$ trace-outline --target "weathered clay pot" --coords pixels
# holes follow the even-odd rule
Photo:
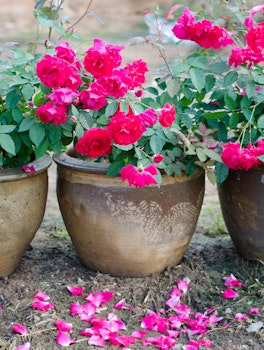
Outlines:
[[[142,276],[161,271],[168,267],[172,267],[180,262],[194,233],[203,200],[205,183],[204,172],[200,172],[191,177],[172,177],[164,176],[161,188],[154,186],[149,186],[142,188],[135,188],[121,182],[120,177],[106,177],[107,165],[78,160],[63,153],[58,157],[53,158],[57,164],[57,193],[60,209],[67,229],[78,254],[84,265],[91,269],[117,276]]]
[[[222,185],[218,187],[219,197],[223,215],[226,225],[237,252],[242,256],[249,259],[259,259],[264,261],[264,167],[258,167],[247,171],[243,170],[233,171],[235,170],[230,170],[228,178]]]
[[[51,156],[45,155],[32,163],[36,171],[33,174],[22,171],[21,168],[12,168],[0,170],[0,276],[5,277],[12,273],[16,268],[20,262],[25,251],[34,237],[43,219],[46,204],[48,187],[48,179],[47,170],[51,163]]]

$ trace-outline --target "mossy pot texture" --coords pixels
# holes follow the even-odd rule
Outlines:
[[[227,228],[235,247],[238,253],[242,256],[249,259],[255,259],[264,261],[264,167],[260,165],[260,167],[247,170],[230,170],[227,180],[218,187],[219,197],[223,215]]]
[[[129,187],[127,183],[122,183],[120,177],[110,177],[106,176],[108,164],[94,163],[77,159],[62,152],[59,157],[54,157],[57,167],[57,195],[62,216],[77,253],[84,265],[90,269],[117,276],[145,276],[176,265],[181,261],[187,249],[195,230],[204,195],[205,178],[203,170],[190,177],[185,176],[175,177],[164,176],[162,187],[150,186],[141,188]]]
[[[51,163],[51,158],[48,154],[29,164],[34,166],[35,173],[27,173],[19,168],[0,169],[0,262],[0,277],[6,277],[12,273],[18,266],[25,252],[36,233],[43,219],[46,205],[48,186],[48,172],[47,170]]]

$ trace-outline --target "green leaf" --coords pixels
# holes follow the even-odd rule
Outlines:
[[[230,119],[229,124],[231,128],[236,128],[239,121],[239,114],[237,113],[232,113]]]
[[[0,125],[0,133],[3,134],[7,134],[12,132],[16,127],[15,125]]]
[[[76,125],[75,132],[78,139],[82,137],[84,133],[84,129],[80,123],[79,123]]]
[[[22,90],[22,94],[25,99],[26,100],[30,100],[32,97],[34,93],[34,87],[30,84],[25,84],[27,85],[23,86]]]
[[[164,143],[160,137],[156,135],[152,135],[154,136],[151,136],[150,141],[150,145],[151,149],[153,152],[153,154],[159,154],[162,150]]]
[[[179,90],[180,84],[179,86],[179,82],[175,79],[171,78],[173,79],[170,79],[167,83],[167,91],[171,98],[172,98],[176,95]]]
[[[199,93],[205,86],[205,78],[203,69],[197,68],[192,67],[191,69],[190,67],[190,74],[191,80],[194,86],[198,91]]]
[[[257,127],[261,129],[264,129],[264,115],[261,115],[258,119],[257,123]]]
[[[33,125],[35,124],[34,120],[30,118],[27,118],[23,120],[20,125],[18,132],[22,132],[30,130]]]
[[[196,150],[198,159],[202,162],[205,162],[207,158],[204,152],[203,153],[203,149],[199,148]]]
[[[206,113],[205,112],[203,116],[208,119],[220,119],[226,116],[227,112],[225,111],[217,111],[213,112],[210,112]]]
[[[124,166],[124,162],[122,161],[116,161],[112,163],[109,168],[107,172],[107,176],[115,176],[119,174],[121,170]]]
[[[11,110],[11,109],[15,108],[18,104],[20,100],[20,95],[17,90],[16,90],[9,92],[6,96],[6,103],[7,109]]]
[[[254,77],[254,82],[258,83],[256,84],[264,85],[264,77],[261,75],[262,76],[258,75]]]
[[[15,144],[11,136],[7,134],[0,134],[0,146],[7,152],[13,155],[17,154],[16,153],[15,148]]]
[[[188,114],[184,113],[185,114],[182,114],[180,118],[181,118],[182,122],[185,124],[187,128],[191,128],[192,127],[192,123],[193,123],[191,118]]]
[[[238,73],[235,71],[231,71],[229,72],[224,76],[223,83],[224,87],[228,87],[232,85],[233,83],[237,82],[238,78]]]
[[[115,101],[109,103],[106,108],[105,112],[105,116],[108,117],[113,116],[116,112],[118,108],[118,103],[115,99]]]
[[[226,164],[222,163],[218,162],[220,163],[216,163],[215,167],[215,171],[217,178],[217,183],[220,184],[224,182],[227,178],[228,176],[229,170]]]
[[[203,151],[209,158],[214,160],[220,163],[222,162],[221,156],[216,152],[212,149],[208,149],[206,148],[204,149],[203,150]]]
[[[23,112],[18,108],[14,108],[12,111],[12,116],[15,122],[20,123],[21,123],[21,122],[23,119]]]
[[[29,132],[29,136],[32,142],[37,146],[39,146],[43,139],[44,139],[45,135],[45,130],[42,124],[39,123],[37,124],[34,123],[30,129]]]
[[[224,99],[226,107],[232,111],[236,109],[236,102],[232,97],[227,94],[225,94]]]

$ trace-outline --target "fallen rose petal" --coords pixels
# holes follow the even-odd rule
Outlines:
[[[28,342],[25,343],[16,347],[15,350],[30,350],[30,348],[31,344]]]
[[[90,337],[95,334],[95,330],[92,328],[87,328],[83,329],[80,333],[80,335]]]
[[[227,287],[233,286],[238,287],[242,287],[242,282],[238,281],[236,277],[232,274],[230,276],[225,278],[224,286],[225,285]]]
[[[245,314],[239,313],[238,312],[235,316],[235,319],[241,321],[239,320],[243,320],[247,318],[248,318],[247,314],[243,313]]]
[[[36,292],[36,293],[33,298],[38,300],[41,301],[48,301],[50,298],[48,295],[41,291],[40,291]]]
[[[80,303],[75,303],[77,304],[71,304],[70,307],[70,315],[73,316],[79,315],[83,313],[84,311],[84,306],[79,304]]]
[[[32,166],[24,165],[23,164],[22,169],[23,171],[27,173],[35,173],[36,170],[35,169],[33,165]]]
[[[114,294],[115,293],[111,292],[105,291],[107,292],[103,292],[91,293],[86,297],[85,298],[86,301],[90,301],[91,302],[96,306],[102,306],[106,303],[108,302],[113,298]]]
[[[3,308],[3,305],[1,303],[0,306],[0,312]]]
[[[235,291],[229,288],[227,288],[224,292],[222,296],[223,296],[224,299],[228,299],[235,298],[239,297],[239,294]]]
[[[31,304],[31,307],[36,309],[40,311],[48,311],[50,309],[54,309],[54,304],[52,303],[41,301],[36,301]]]
[[[184,293],[186,293],[188,291],[189,287],[189,285],[187,281],[185,280],[178,280],[177,283],[178,289]]]
[[[147,333],[146,331],[139,330],[135,330],[137,331],[132,332],[132,336],[138,339],[143,339]]]
[[[125,299],[121,299],[121,300],[117,302],[114,306],[114,308],[118,310],[118,309],[133,310],[133,307],[131,306],[126,306],[126,304]]]
[[[255,307],[256,308],[252,308],[249,310],[249,314],[252,314],[250,315],[254,314],[258,314],[259,312],[259,308]]]
[[[12,327],[13,332],[23,335],[26,335],[27,334],[27,330],[26,327],[18,323],[13,326]]]
[[[67,288],[72,295],[74,296],[78,295],[82,295],[84,290],[82,287],[71,286],[67,286]]]
[[[70,338],[69,334],[65,333],[61,331],[59,331],[56,339],[56,343],[59,345],[64,346],[70,346],[68,345],[76,343],[76,339],[75,338],[73,339]]]
[[[88,342],[88,344],[96,346],[104,347],[105,345],[105,340],[102,336],[98,335],[92,335]]]
[[[62,320],[58,320],[54,322],[54,324],[57,328],[60,331],[71,332],[72,330],[72,324],[70,323],[68,323]]]
[[[116,335],[118,336],[113,336],[115,337],[110,336],[109,341],[111,343],[114,345],[121,345],[125,347],[130,346],[128,345],[135,344],[136,342],[136,338],[132,336],[128,335]]]

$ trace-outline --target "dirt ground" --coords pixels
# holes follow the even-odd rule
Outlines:
[[[118,278],[88,270],[81,264],[67,235],[59,210],[56,197],[56,168],[54,164],[49,170],[49,193],[45,217],[40,228],[16,271],[6,279],[0,279],[0,336],[0,350],[13,350],[20,344],[31,342],[31,350],[51,350],[60,348],[55,342],[57,332],[53,322],[61,319],[73,324],[72,338],[77,338],[78,342],[70,346],[73,350],[95,349],[99,348],[88,344],[87,338],[79,336],[79,331],[90,325],[70,316],[69,309],[71,303],[84,303],[84,296],[70,296],[66,286],[83,286],[86,295],[91,292],[110,291],[115,292],[115,301],[125,298],[127,304],[133,307],[132,311],[124,310],[115,311],[127,326],[126,334],[131,334],[132,330],[140,329],[140,321],[149,309],[157,312],[164,307],[172,289],[179,279],[187,278],[190,282],[190,289],[184,301],[195,312],[203,312],[213,305],[219,317],[223,317],[221,324],[227,323],[227,327],[213,327],[205,336],[195,336],[195,339],[206,338],[214,342],[214,349],[243,350],[264,350],[264,270],[263,263],[256,261],[249,261],[238,256],[228,234],[219,232],[225,230],[215,187],[207,183],[203,209],[192,241],[180,265],[157,274],[143,278]],[[129,0],[95,0],[95,9],[103,19],[105,28],[93,18],[89,18],[81,27],[82,32],[106,32],[121,41],[131,33],[135,34],[137,30],[142,31],[142,11],[153,5],[154,1]],[[34,4],[34,0],[25,0],[18,2],[14,0],[5,1],[0,0],[0,41],[17,40],[22,36],[27,38],[33,31],[34,21],[31,17],[32,8]],[[233,273],[244,285],[239,290],[239,298],[232,300],[223,300],[222,293],[225,289],[223,279]],[[39,289],[50,296],[50,300],[55,304],[55,308],[43,313],[31,308],[33,296]],[[81,14],[80,4],[89,1],[66,1],[70,17]],[[153,53],[147,49],[130,49],[132,53],[152,61],[153,66],[157,63]],[[28,328],[28,334],[23,336],[13,333],[11,327],[18,322]],[[179,339],[179,343],[173,349],[181,350],[188,342],[188,333]],[[113,310],[113,301],[101,310],[100,317],[105,317],[107,313]],[[247,313],[248,318],[242,321],[234,320],[235,313]],[[249,309],[259,307],[259,314],[249,316]],[[167,0],[160,3],[164,6],[175,3]],[[131,345],[131,349],[144,349],[139,345]],[[119,35],[125,26],[127,31]],[[104,349],[115,349],[107,345]],[[258,321],[259,327],[253,327]]]

